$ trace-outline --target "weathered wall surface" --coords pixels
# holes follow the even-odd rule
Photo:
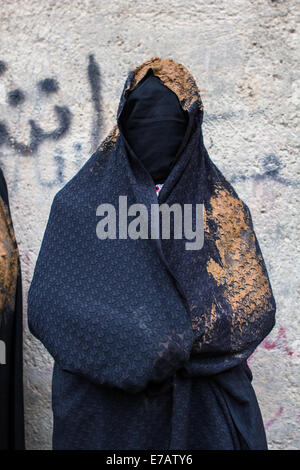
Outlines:
[[[251,209],[256,231],[267,265],[277,303],[277,326],[260,346],[249,362],[255,376],[254,384],[263,414],[271,449],[300,449],[300,408],[299,404],[300,364],[299,314],[296,295],[298,274],[296,266],[298,209],[297,200],[299,193],[296,129],[299,100],[299,56],[297,48],[296,0],[232,0],[227,2],[215,0],[185,2],[181,0],[105,1],[6,0],[0,6],[0,162],[8,183],[13,220],[21,256],[24,285],[25,371],[25,393],[27,449],[51,449],[52,414],[50,402],[52,361],[42,345],[28,333],[26,318],[26,297],[53,196],[78,170],[114,124],[118,102],[128,71],[141,62],[153,56],[170,57],[183,63],[195,77],[201,91],[205,108],[204,135],[208,152]]]

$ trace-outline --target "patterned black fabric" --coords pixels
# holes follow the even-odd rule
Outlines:
[[[28,297],[28,321],[31,332],[41,340],[55,360],[53,380],[54,448],[117,449],[214,449],[267,448],[261,415],[251,383],[251,374],[245,361],[274,326],[275,303],[263,259],[253,228],[249,210],[210,159],[204,146],[201,127],[203,115],[203,107],[198,88],[193,78],[183,66],[171,60],[154,57],[129,73],[123,89],[117,114],[117,124],[81,169],[55,196],[36,266]],[[119,119],[130,92],[146,74],[150,67],[164,85],[176,94],[183,110],[188,113],[188,124],[175,164],[171,165],[158,199],[152,175],[129,144]],[[175,239],[171,230],[171,239],[99,239],[96,235],[96,210],[99,204],[112,204],[118,213],[120,195],[127,196],[127,205],[142,203],[150,211],[151,205],[204,203],[204,247],[199,250],[185,250],[186,239]]]

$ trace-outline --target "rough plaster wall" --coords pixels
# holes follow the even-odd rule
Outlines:
[[[28,333],[26,319],[26,297],[53,196],[90,156],[95,144],[100,142],[114,124],[117,107],[126,76],[131,68],[154,55],[170,57],[183,63],[195,77],[202,93],[206,113],[203,127],[206,145],[212,158],[228,178],[251,209],[256,230],[270,276],[278,308],[276,327],[259,347],[249,362],[254,374],[254,384],[265,422],[270,449],[300,449],[299,367],[300,361],[299,316],[296,299],[298,274],[296,264],[299,183],[297,179],[296,136],[298,92],[296,0],[233,0],[227,1],[211,0],[186,2],[181,0],[113,1],[85,1],[7,0],[1,3],[0,92],[0,159],[8,184],[14,225],[21,255],[24,285],[25,379],[26,431],[28,449],[51,449],[52,418],[50,401],[52,361],[42,345]]]

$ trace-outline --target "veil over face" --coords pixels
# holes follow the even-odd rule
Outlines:
[[[204,145],[202,133],[203,107],[196,81],[183,65],[171,59],[153,57],[135,68],[127,76],[118,107],[116,124],[81,169],[54,197],[28,297],[28,318],[30,331],[41,340],[55,360],[54,387],[55,442],[57,446],[75,447],[113,445],[120,448],[144,448],[150,445],[142,431],[145,441],[117,436],[109,425],[98,432],[96,421],[91,425],[100,444],[96,444],[89,427],[79,432],[78,424],[58,403],[71,388],[75,402],[77,396],[69,381],[82,381],[91,387],[90,398],[102,393],[102,406],[110,406],[107,390],[112,390],[127,407],[136,396],[135,407],[144,407],[151,391],[159,390],[170,397],[165,427],[162,448],[212,448],[218,420],[224,424],[224,432],[219,439],[219,448],[265,448],[266,442],[260,413],[250,381],[246,360],[275,324],[275,302],[263,258],[254,230],[249,209],[211,160]],[[112,205],[118,213],[120,196],[126,196],[127,207],[142,203],[149,212],[154,205],[159,209],[164,204],[180,206],[203,204],[204,218],[204,242],[201,249],[186,250],[187,237],[176,238],[174,225],[168,238],[121,238],[118,228],[115,238],[99,239],[96,234],[97,208],[100,204]],[[194,409],[196,413],[207,413],[206,432],[190,413]],[[79,433],[81,445],[70,425],[70,437],[66,437],[63,428],[69,421]],[[155,183],[164,183],[157,198]],[[107,444],[103,436],[106,431],[114,444]],[[120,423],[124,416],[119,407]],[[203,397],[202,406],[196,399]]]

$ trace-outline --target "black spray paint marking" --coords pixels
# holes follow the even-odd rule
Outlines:
[[[228,180],[233,183],[240,181],[244,181],[252,179],[258,181],[271,179],[277,182],[286,186],[299,187],[300,183],[296,181],[290,181],[285,178],[281,177],[279,173],[282,168],[282,164],[277,156],[273,154],[269,154],[264,157],[263,162],[263,169],[264,169],[263,173],[255,173],[251,175],[234,175]]]
[[[17,141],[10,133],[7,125],[4,121],[0,121],[0,146],[5,144],[12,148],[22,155],[26,156],[31,155],[38,150],[39,146],[47,139],[56,141],[62,137],[67,133],[71,126],[72,114],[67,106],[59,106],[54,106],[54,110],[57,116],[58,123],[58,127],[52,131],[48,132],[44,130],[38,125],[34,119],[29,119],[30,131],[30,141],[29,145]],[[44,93],[47,95],[57,92],[60,86],[55,78],[46,78],[37,82],[37,87]],[[16,89],[9,92],[7,97],[9,105],[15,107],[25,102],[25,95],[23,91],[19,89]],[[4,61],[0,61],[0,75],[4,73],[7,69],[7,65]]]
[[[0,121],[0,146],[6,145],[12,148],[23,156],[30,156],[34,158],[36,175],[40,185],[46,187],[51,187],[56,184],[61,186],[65,180],[64,172],[65,162],[62,149],[55,148],[54,162],[56,169],[55,173],[56,175],[52,181],[47,181],[42,178],[38,163],[39,159],[38,151],[39,147],[44,141],[48,139],[56,141],[63,137],[67,133],[70,128],[72,119],[72,114],[67,106],[54,106],[54,110],[57,116],[59,123],[58,127],[52,131],[48,132],[41,128],[34,119],[29,120],[30,130],[30,134],[29,145],[20,142],[10,134],[8,127],[5,121]],[[100,131],[102,123],[101,115],[100,92],[100,70],[91,53],[89,59],[88,78],[91,86],[93,103],[95,110],[96,118],[92,116],[93,141],[97,144],[100,138]],[[46,78],[37,82],[38,89],[47,96],[51,94],[56,93],[59,89],[58,81],[54,78]],[[17,89],[12,91],[8,95],[8,101],[9,105],[14,106],[21,105],[25,100],[25,95],[21,90]],[[74,143],[76,168],[79,169],[82,165],[82,147],[80,143]],[[16,160],[13,189],[16,189],[18,185],[18,160]],[[0,61],[0,75],[5,73],[7,66],[4,61]],[[0,153],[1,158],[5,157],[4,153]]]
[[[4,74],[7,69],[7,66],[5,62],[1,60],[0,61],[0,76]]]
[[[203,122],[209,124],[210,122],[222,120],[228,121],[229,120],[240,117],[241,118],[254,116],[258,114],[264,114],[264,111],[261,109],[258,110],[250,112],[246,112],[245,110],[241,110],[232,112],[226,112],[218,114],[210,114],[206,112],[204,113]]]
[[[33,119],[29,120],[30,128],[30,141],[29,145],[17,141],[9,132],[8,127],[4,121],[0,121],[0,146],[5,144],[14,149],[22,155],[33,155],[44,141],[48,139],[56,141],[65,136],[70,128],[73,115],[67,106],[54,106],[54,110],[57,116],[59,124],[57,128],[52,131],[47,132],[40,127]],[[101,79],[100,68],[94,58],[94,54],[89,54],[88,58],[89,60],[87,71],[88,80],[90,85],[92,100],[95,112],[92,121],[92,130],[91,134],[92,148],[93,152],[101,140],[102,117],[101,94]],[[290,181],[280,176],[280,171],[282,167],[279,158],[275,155],[266,155],[263,162],[264,173],[256,173],[252,175],[234,175],[228,180],[232,183],[253,179],[254,180],[272,179],[286,186],[299,186],[299,183]],[[64,159],[61,149],[56,149],[54,160],[56,164],[56,179],[49,182],[42,180],[40,173],[38,169],[38,179],[41,185],[49,187],[55,184],[60,184],[64,183]],[[246,113],[242,110],[235,112],[226,112],[218,114],[204,114],[204,122],[208,123],[213,121],[224,120],[230,120],[237,117],[243,117]],[[39,90],[47,95],[55,93],[59,90],[59,85],[57,80],[53,78],[45,78],[37,83]],[[8,95],[8,101],[11,106],[16,106],[23,103],[25,99],[25,94],[19,89],[11,91]],[[82,156],[81,152],[82,148],[80,143],[74,143],[76,168],[80,168],[82,161]],[[4,61],[0,60],[0,77],[7,69],[7,65]],[[264,110],[258,110],[246,115],[264,114]]]
[[[16,107],[17,105],[22,104],[25,100],[25,95],[23,91],[19,89],[17,89],[10,91],[8,94],[8,101],[9,105]]]
[[[40,145],[47,139],[57,140],[64,136],[68,131],[70,127],[72,118],[72,114],[67,106],[55,106],[54,109],[58,117],[59,125],[54,131],[48,132],[44,131],[33,119],[29,120],[30,130],[30,141],[29,145],[20,142],[10,134],[8,126],[4,121],[0,121],[0,145],[7,145],[23,155],[30,155],[37,151]],[[89,54],[88,58],[89,60],[87,72],[91,90],[92,100],[95,112],[92,118],[92,129],[91,134],[92,147],[91,151],[94,151],[101,139],[102,118],[101,111],[101,76],[99,66],[95,60],[93,54]],[[59,90],[59,86],[58,81],[54,78],[45,78],[37,83],[38,89],[47,95],[55,93]],[[18,89],[8,92],[8,103],[12,106],[16,106],[22,104],[25,100],[25,95],[22,90]],[[0,61],[0,75],[7,70],[7,66],[4,61]]]
[[[82,148],[82,147],[81,143],[77,142],[72,144],[75,151],[74,157],[74,161],[77,169],[78,171],[80,169],[83,163]]]
[[[24,156],[30,155],[37,151],[42,142],[48,139],[56,141],[65,135],[69,129],[71,124],[72,114],[66,106],[56,106],[54,108],[59,124],[57,128],[49,132],[44,131],[33,119],[29,119],[30,129],[30,141],[29,145],[23,144],[22,142],[18,142],[15,138],[11,136],[7,127],[4,121],[0,121],[0,146],[5,144],[14,149]]]
[[[37,86],[42,92],[48,95],[57,92],[59,89],[59,85],[56,79],[52,78],[47,78],[38,82]]]
[[[89,61],[87,73],[91,89],[92,101],[94,106],[95,112],[95,118],[92,123],[91,140],[91,151],[92,153],[100,142],[101,136],[102,121],[101,104],[101,98],[100,94],[101,90],[101,80],[100,69],[94,58],[94,54],[88,54]]]

